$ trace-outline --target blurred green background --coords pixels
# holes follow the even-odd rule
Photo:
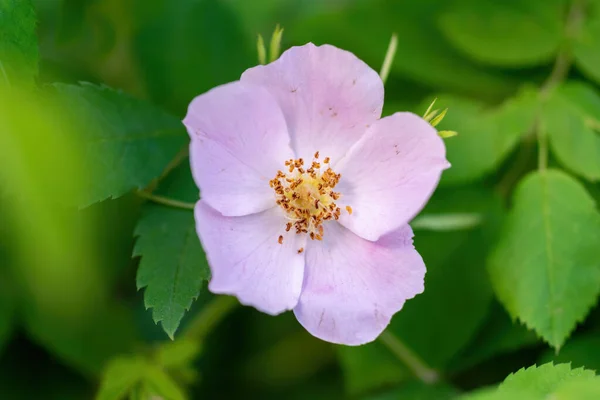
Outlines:
[[[317,340],[303,330],[290,312],[274,318],[245,307],[233,310],[205,337],[192,368],[197,374],[179,371],[176,379],[193,399],[255,398],[266,399],[444,399],[469,390],[500,382],[511,372],[535,363],[555,359],[594,369],[600,367],[600,311],[594,306],[600,284],[575,320],[582,322],[558,355],[532,331],[510,318],[490,285],[486,264],[499,240],[517,181],[537,166],[537,146],[531,132],[538,120],[538,93],[545,90],[561,56],[574,66],[557,78],[583,82],[593,93],[600,82],[600,6],[597,1],[537,0],[461,0],[452,2],[427,0],[33,0],[34,13],[10,13],[19,0],[0,0],[0,60],[9,84],[0,87],[0,399],[93,399],[110,360],[128,354],[147,354],[170,340],[144,304],[144,290],[152,291],[152,274],[138,273],[138,291],[135,282],[140,259],[149,258],[147,270],[169,272],[169,250],[160,251],[161,243],[178,244],[168,222],[189,228],[190,213],[173,211],[168,215],[131,191],[148,187],[186,143],[185,133],[165,143],[145,144],[137,164],[97,152],[104,132],[161,128],[177,130],[191,98],[217,85],[237,79],[245,69],[257,64],[256,45],[257,33],[268,39],[278,23],[284,28],[282,49],[308,42],[329,43],[351,51],[379,71],[392,33],[398,34],[398,48],[386,87],[385,114],[406,110],[422,114],[435,96],[439,107],[450,109],[441,127],[460,132],[446,141],[452,166],[423,214],[475,215],[475,222],[415,226],[415,244],[428,266],[425,293],[413,300],[394,319],[390,328],[422,359],[445,376],[441,384],[425,387],[379,342],[358,348],[343,348]],[[570,148],[568,142],[550,156],[549,166],[564,165],[580,177],[591,198],[600,198],[597,136]],[[196,196],[185,161],[158,185],[159,193],[192,203]],[[181,322],[183,327],[215,299],[204,289],[206,277],[199,272],[196,281],[201,293]],[[82,81],[122,90],[128,99],[112,107],[120,97],[98,87],[73,86]],[[39,48],[27,43],[25,31],[34,26]],[[596,134],[600,112],[584,125]],[[200,248],[194,261],[205,275],[206,267]],[[148,241],[143,234],[156,225],[166,224]],[[599,111],[600,97],[592,97],[588,110]],[[565,122],[567,129],[584,129],[576,119]],[[173,333],[180,320],[162,323]],[[556,348],[563,340],[544,337]],[[141,238],[134,253],[134,230]],[[598,256],[590,263],[599,268]]]

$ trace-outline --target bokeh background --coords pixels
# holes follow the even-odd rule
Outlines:
[[[581,33],[584,21],[568,32],[570,0],[453,1],[409,0],[33,0],[40,52],[36,91],[0,92],[0,399],[92,399],[108,362],[122,354],[144,353],[170,339],[144,306],[144,290],[136,290],[136,274],[141,257],[132,255],[135,243],[134,232],[147,204],[143,198],[127,192],[78,210],[76,198],[85,197],[94,185],[81,133],[95,130],[102,115],[93,118],[80,114],[77,100],[65,107],[44,94],[53,82],[104,84],[150,103],[181,119],[191,99],[212,87],[237,79],[245,69],[257,64],[256,34],[269,38],[277,23],[284,28],[282,48],[307,43],[329,43],[351,51],[379,71],[392,33],[398,34],[398,48],[386,87],[386,114],[407,109],[422,114],[435,96],[440,108],[450,108],[442,126],[460,134],[446,140],[451,168],[423,214],[453,214],[458,219],[423,221],[415,229],[415,244],[428,266],[425,293],[407,304],[390,328],[430,366],[444,374],[444,383],[425,388],[380,342],[358,348],[344,348],[316,340],[303,330],[290,312],[274,318],[245,307],[235,308],[207,336],[193,368],[198,374],[186,381],[190,398],[331,399],[440,399],[502,381],[507,374],[534,363],[555,359],[600,368],[600,313],[593,307],[559,355],[534,333],[512,319],[495,297],[485,268],[511,204],[512,192],[520,178],[537,167],[537,147],[529,132],[535,121],[531,100],[546,83],[564,43],[573,35],[583,38],[575,45],[581,54],[568,77],[594,87],[600,80],[600,43]],[[203,288],[182,326],[214,298]],[[581,6],[581,20],[598,20],[594,2]],[[584,182],[589,193],[597,200],[600,194],[597,183]],[[0,31],[18,16],[0,13]],[[189,177],[184,161],[167,183],[181,175]],[[170,268],[168,257],[154,256]]]

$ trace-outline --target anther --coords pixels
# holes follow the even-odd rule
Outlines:
[[[281,234],[278,239],[278,243],[281,244],[283,243],[283,237]]]

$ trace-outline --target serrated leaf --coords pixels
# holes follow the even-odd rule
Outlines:
[[[182,318],[200,292],[202,284],[209,279],[209,268],[196,232],[193,211],[185,210],[149,203],[146,207],[134,234],[139,237],[134,250],[134,256],[142,256],[137,276],[137,289],[145,288],[144,296],[146,308],[152,308],[153,320],[161,323],[166,333],[173,338]],[[197,200],[199,196],[187,164],[175,170],[161,185],[159,193],[163,193],[180,200]]]
[[[600,371],[600,338],[597,333],[593,333],[583,336],[579,336],[572,339],[562,348],[558,354],[552,350],[547,351],[540,357],[539,364],[548,362],[561,363],[570,363],[573,368],[579,367],[583,367],[597,371]]]
[[[600,64],[600,3],[592,1],[589,5],[590,9],[587,9],[585,13],[586,16],[581,27],[573,41],[573,52],[576,64],[582,71],[586,75],[590,78],[596,81],[596,83],[600,83],[600,71],[598,67]]]
[[[0,24],[2,31],[0,38],[0,87],[18,85],[33,86],[38,70],[39,53],[36,32],[36,16],[31,0],[3,0],[0,4]]]
[[[534,0],[530,1],[514,0],[506,0],[495,2],[490,2],[475,0],[460,0],[453,3],[440,17],[440,27],[452,44],[475,60],[495,65],[514,67],[537,65],[551,60],[558,49],[563,37],[564,0]]]
[[[600,127],[600,94],[591,86],[582,82],[569,82],[555,89],[543,105],[542,120],[542,129],[548,134],[552,151],[556,156],[559,162],[574,172],[589,180],[596,181],[600,178],[600,135],[598,131]]]
[[[578,393],[587,394],[595,392],[600,384],[600,378],[596,377],[593,371],[581,368],[573,370],[569,364],[561,364],[555,365],[549,363],[539,366],[533,366],[526,369],[524,368],[507,377],[498,389],[484,389],[458,397],[462,400],[546,400],[550,399],[573,400],[591,400],[591,397],[576,397]]]
[[[303,44],[310,41],[320,44],[328,43],[353,52],[360,58],[376,69],[381,65],[391,33],[395,32],[398,36],[398,49],[391,70],[391,75],[399,75],[429,86],[470,94],[481,93],[481,88],[485,88],[485,96],[506,95],[515,89],[515,82],[508,77],[481,68],[466,58],[445,43],[445,38],[436,26],[436,19],[440,9],[438,0],[424,0],[409,2],[400,2],[392,0],[378,0],[367,2],[349,2],[339,9],[298,19],[286,27],[286,38],[295,44]]]
[[[415,246],[423,258],[427,267],[425,282],[426,291],[405,304],[402,311],[393,318],[388,331],[398,337],[427,364],[434,369],[445,369],[453,357],[464,348],[479,328],[485,317],[492,298],[492,292],[487,280],[484,262],[495,232],[499,203],[490,192],[464,188],[453,190],[438,190],[422,215],[450,212],[462,212],[469,211],[479,213],[483,216],[482,225],[472,230],[445,232],[422,231],[415,234]],[[359,347],[340,347],[338,351],[345,376],[346,391],[353,395],[399,383],[412,375],[379,341]]]
[[[589,381],[598,379],[593,371],[580,368],[573,370],[569,364],[561,364],[555,365],[548,363],[538,367],[533,366],[526,369],[522,369],[513,374],[509,375],[499,387],[499,392],[515,390],[525,390],[530,393],[535,393],[536,398],[543,399],[548,398],[554,391],[562,385],[571,381],[576,380],[580,382],[584,379]]]
[[[70,117],[67,122],[82,135],[83,157],[92,172],[92,176],[82,197],[77,202],[78,206],[83,207],[108,198],[116,198],[132,190],[144,188],[157,178],[182,148],[188,140],[184,128],[179,119],[168,114],[145,102],[104,86],[98,86],[87,83],[79,85],[55,84],[56,99]]]
[[[2,218],[6,217],[11,230],[11,251],[15,251],[11,274],[19,301],[20,317],[24,333],[34,342],[44,347],[57,358],[86,376],[95,376],[108,358],[129,349],[135,337],[131,315],[108,300],[110,295],[103,263],[105,259],[99,249],[96,233],[95,214],[84,214],[58,204],[63,198],[75,196],[87,171],[83,168],[71,133],[56,121],[56,109],[39,94],[26,91],[0,91],[0,181],[11,188],[11,192],[2,203]]]
[[[600,263],[598,259],[597,249],[600,238],[600,218],[593,200],[582,185],[564,173],[556,170],[531,173],[517,187],[514,197],[514,206],[505,223],[503,233],[496,249],[490,259],[488,267],[492,283],[498,298],[511,315],[518,318],[534,330],[553,347],[560,348],[578,322],[582,321],[600,293]]]
[[[499,107],[486,109],[482,103],[451,95],[438,95],[438,106],[449,109],[445,119],[440,123],[439,130],[450,130],[457,131],[458,135],[450,140],[445,141],[448,159],[453,166],[443,174],[441,183],[447,185],[461,184],[470,182],[492,172],[507,156],[533,124],[536,115],[538,104],[536,95],[532,90],[524,89],[514,97],[507,100]],[[425,101],[421,107],[425,108],[429,101]]]

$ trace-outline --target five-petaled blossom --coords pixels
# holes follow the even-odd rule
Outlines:
[[[191,137],[190,154],[193,176],[201,191],[201,199],[195,206],[196,227],[212,272],[209,288],[212,292],[233,295],[242,303],[274,316],[291,309],[300,323],[313,335],[326,341],[349,345],[358,345],[372,341],[382,332],[405,301],[424,291],[425,264],[412,243],[412,231],[408,223],[422,208],[438,184],[442,172],[448,165],[443,141],[426,121],[412,113],[402,112],[380,119],[384,95],[383,83],[377,73],[351,53],[328,45],[308,45],[290,48],[274,63],[247,69],[239,80],[215,88],[195,98],[190,105],[184,123]]]

